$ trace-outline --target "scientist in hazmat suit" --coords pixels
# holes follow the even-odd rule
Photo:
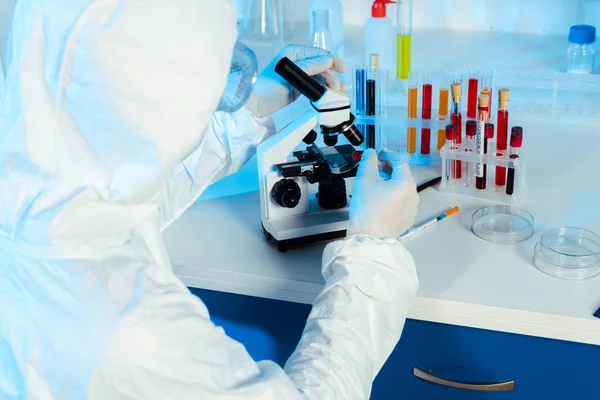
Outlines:
[[[397,167],[388,181],[380,179],[376,153],[366,151],[355,184],[348,238],[328,245],[324,253],[322,270],[326,285],[316,300],[299,345],[283,369],[269,360],[256,363],[242,347],[211,322],[208,309],[173,275],[160,232],[183,213],[208,185],[239,169],[253,154],[255,147],[273,132],[270,115],[299,96],[273,74],[273,63],[259,77],[247,106],[229,114],[218,110],[228,79],[236,36],[236,12],[229,0],[19,0],[15,5],[0,118],[0,399],[368,399],[373,380],[397,342],[418,283],[412,257],[395,238],[413,223],[418,200],[408,166]],[[345,64],[314,49],[288,47],[280,54],[294,60],[311,75],[321,74],[330,88],[342,88],[333,71],[344,72]]]

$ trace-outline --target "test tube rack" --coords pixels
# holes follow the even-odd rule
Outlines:
[[[442,180],[439,192],[460,195],[489,200],[511,205],[518,204],[522,197],[525,183],[523,151],[517,159],[509,157],[508,153],[498,157],[494,151],[490,150],[489,154],[481,155],[469,150],[464,143],[452,148],[448,142],[441,150],[442,166]],[[495,182],[497,167],[504,167],[507,174],[511,168],[514,173],[513,194],[507,194],[507,186],[497,186]],[[486,182],[485,189],[477,189],[475,183],[475,177],[472,173],[475,163],[481,163],[486,166]],[[494,149],[496,145],[494,141],[489,141],[488,148]]]

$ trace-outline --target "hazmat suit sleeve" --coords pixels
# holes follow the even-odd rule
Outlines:
[[[362,235],[358,235],[328,245],[324,252],[322,272],[326,282],[323,290],[316,300],[308,319],[304,333],[296,350],[286,364],[285,371],[307,399],[369,399],[372,382],[395,346],[399,338],[418,285],[417,273],[411,256],[401,243],[393,240],[384,240]]]
[[[254,156],[257,145],[274,133],[275,128],[271,116],[259,119],[253,117],[245,107],[233,113],[218,112],[214,113],[201,144],[182,162],[178,165],[162,191],[159,209],[158,221],[161,231],[165,229],[183,213],[201,194],[207,186],[223,178],[236,172]]]

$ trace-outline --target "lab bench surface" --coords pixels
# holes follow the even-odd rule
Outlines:
[[[515,245],[502,245],[485,242],[470,232],[472,212],[490,202],[461,196],[442,194],[436,189],[429,189],[421,193],[417,220],[422,221],[457,204],[462,212],[404,242],[416,261],[421,286],[408,316],[413,319],[600,345],[600,320],[592,316],[600,305],[600,276],[583,281],[569,281],[552,278],[538,271],[532,264],[533,249],[543,232],[557,226],[578,226],[600,232],[600,185],[590,182],[589,174],[596,161],[600,140],[593,125],[573,123],[563,124],[553,121],[523,120],[527,133],[528,156],[532,165],[527,172],[527,194],[520,205],[534,215],[536,233],[531,239]],[[289,250],[282,254],[262,236],[258,192],[252,191],[241,194],[200,200],[166,231],[164,235],[174,271],[188,286],[286,301],[310,304],[321,290],[323,283],[320,271],[323,244]],[[565,154],[575,154],[575,146],[578,154],[576,162],[558,164],[555,158],[546,156],[562,149]],[[235,179],[251,182],[257,180],[255,164],[251,162]],[[415,167],[414,174],[419,183],[432,175],[431,168]],[[558,141],[565,130],[569,132],[571,141]],[[590,146],[578,147],[584,141]]]
[[[374,381],[371,400],[406,399],[480,400],[509,399],[594,399],[600,396],[596,376],[596,368],[600,358],[600,347],[596,346],[428,322],[408,319],[400,341]],[[227,334],[244,345],[254,360],[273,360],[283,367],[287,359],[295,349],[311,306],[195,289],[192,291],[205,302],[215,323],[224,328]],[[415,368],[449,382],[468,385],[471,389],[456,388],[426,381],[415,376]],[[495,392],[476,390],[491,384],[506,391]]]
[[[511,112],[511,125],[522,125],[525,129],[524,150],[526,193],[519,205],[535,217],[535,235],[527,241],[513,245],[501,245],[484,242],[470,232],[471,213],[490,202],[440,193],[435,188],[422,192],[417,221],[422,221],[456,205],[462,209],[460,213],[405,242],[415,260],[420,278],[420,288],[409,315],[412,319],[600,345],[600,321],[592,316],[600,306],[600,276],[581,282],[558,280],[540,273],[532,264],[533,248],[544,231],[559,226],[576,226],[600,232],[600,186],[593,171],[598,171],[597,157],[600,141],[598,115],[587,119],[563,119],[559,116]],[[253,160],[238,173],[208,188],[200,200],[166,231],[164,236],[175,273],[189,286],[219,291],[306,304],[311,304],[324,283],[320,273],[323,243],[282,253],[264,239],[261,231],[256,160]],[[533,75],[560,70],[564,60],[564,37],[463,32],[422,31],[414,34],[413,60],[415,69],[434,70],[440,67],[461,69],[468,67],[513,71]],[[354,27],[347,30],[346,55],[350,65],[362,62],[362,29]],[[299,101],[275,117],[278,124],[283,124],[308,106]],[[431,168],[412,168],[418,182],[436,175]],[[436,42],[435,57],[431,57],[431,42]],[[476,48],[478,57],[471,57]]]

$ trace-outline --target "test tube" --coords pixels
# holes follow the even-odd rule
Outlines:
[[[466,122],[466,130],[465,151],[469,153],[474,152],[476,147],[477,123],[475,120],[470,120]],[[473,186],[474,167],[474,163],[466,162],[465,169],[466,182],[467,186]]]
[[[388,70],[382,69],[378,70],[377,89],[377,108],[376,115],[379,117],[387,117],[388,107]],[[378,122],[377,127],[379,131],[376,141],[379,149],[387,149],[388,143],[388,129],[384,122]]]
[[[496,152],[496,157],[504,157],[507,148],[508,132],[508,124],[509,114],[508,107],[510,94],[510,90],[505,88],[498,89],[498,96],[499,100],[498,104],[497,123],[498,127],[497,131]],[[495,182],[496,186],[501,187],[506,186],[506,168],[501,166],[496,166]]]
[[[397,70],[396,74],[399,79],[405,80],[409,77],[409,73],[411,69],[411,49],[412,27],[412,0],[397,0],[397,25]]]
[[[451,90],[453,102],[452,107],[451,123],[456,127],[457,131],[457,136],[456,140],[459,147],[462,143],[462,115],[461,111],[462,107],[462,83],[456,81],[451,84]],[[462,179],[462,162],[457,160],[456,171],[456,179]]]
[[[355,75],[354,92],[355,100],[354,102],[357,116],[362,116],[366,115],[366,103],[365,99],[366,77],[366,71],[364,65],[357,65],[355,68]]]
[[[418,93],[417,80],[416,74],[411,72],[409,77],[408,98],[408,119],[407,142],[407,150],[409,154],[416,154],[416,129],[415,124],[417,116],[418,98]]]
[[[433,91],[431,74],[424,72],[422,80],[422,116],[423,126],[421,130],[421,154],[425,155],[429,155],[431,151],[431,134],[430,123],[432,111],[432,99]]]
[[[485,129],[486,119],[489,118],[489,97],[486,95],[480,95],[478,98],[478,113],[477,124],[476,147],[476,152],[481,155],[485,155],[485,139],[486,141]],[[476,188],[483,191],[486,187],[486,176],[484,167],[484,163],[476,162],[475,165],[475,174]]]
[[[446,73],[442,73],[441,75],[439,87],[440,87],[439,92],[438,117],[438,121],[446,121],[448,114],[449,95],[449,91],[447,87],[448,81],[447,82],[448,76]],[[439,150],[445,145],[446,139],[445,129],[438,129],[437,148]]]
[[[481,94],[487,94],[490,100],[489,113],[491,119],[492,113],[492,103],[493,95],[492,97],[493,87],[493,81],[494,75],[493,71],[484,71],[480,73],[480,80]]]
[[[445,177],[448,184],[452,186],[456,185],[456,175],[457,165],[460,161],[453,159],[453,154],[447,154],[445,169]],[[449,152],[456,152],[459,148],[456,142],[457,134],[457,130],[456,126],[450,124],[445,127],[446,139],[446,145]]]
[[[493,123],[486,123],[485,126],[484,131],[485,135],[484,140],[484,154],[488,155],[488,144],[490,139],[493,139],[495,127]],[[487,183],[487,164],[484,163],[483,167],[484,171],[484,179]]]
[[[378,106],[377,115],[382,116],[387,116],[388,100],[388,71],[384,69],[380,69],[378,72],[378,76],[377,85],[378,103],[377,101]]]
[[[510,158],[514,160],[515,159],[519,158],[520,152],[520,148],[522,147],[523,133],[523,128],[518,126],[512,128],[511,132],[510,145]],[[506,189],[506,194],[513,195],[514,191],[515,181],[515,168],[508,168],[507,176]]]
[[[479,75],[479,71],[475,69],[471,69],[469,72],[468,89],[467,104],[467,108],[466,115],[468,119],[473,119],[477,118],[478,93]]]
[[[367,71],[366,96],[366,100],[367,116],[372,117],[376,117],[376,110],[377,104],[376,100],[377,96],[377,69],[371,68]],[[373,122],[367,126],[366,144],[367,148],[375,149],[376,128],[375,121],[371,121]]]

